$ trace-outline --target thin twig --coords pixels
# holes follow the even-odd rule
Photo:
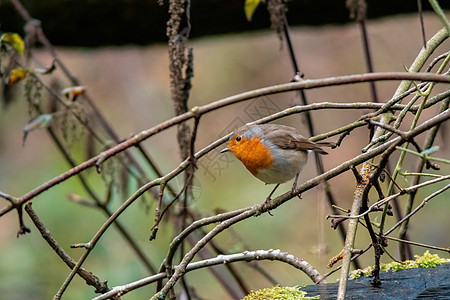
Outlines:
[[[426,72],[431,72],[431,71],[436,64],[440,61],[444,59],[448,56],[450,52],[446,52],[438,56],[432,60],[427,68]]]
[[[417,0],[417,4],[418,8],[420,22],[421,26],[421,30],[423,43],[423,47],[426,47],[426,42],[425,27],[423,18],[422,1],[423,0]]]
[[[192,224],[187,227],[173,239],[169,247],[169,251],[164,261],[159,270],[161,272],[168,268],[167,267],[172,265],[172,260],[175,253],[178,247],[181,243],[190,233],[199,228],[207,225],[224,221],[236,216],[244,212],[250,208],[244,208],[242,209],[233,211],[215,215],[210,217],[206,217],[199,220],[194,221]]]
[[[412,211],[390,229],[384,233],[387,235],[397,228],[398,227],[404,222],[408,220],[424,206],[428,203],[428,201],[435,197],[436,196],[446,191],[446,190],[450,188],[450,184],[449,184],[437,191],[427,197]],[[444,180],[448,180],[450,179],[450,175],[446,176],[443,176],[443,177],[428,181],[425,183],[433,182],[431,181],[436,182]]]
[[[380,207],[397,197],[402,195],[411,193],[426,186],[441,182],[446,180],[450,180],[450,175],[445,176],[441,176],[432,180],[427,181],[408,187],[403,189],[399,192],[391,195],[380,200],[371,205],[368,209],[361,213],[357,215],[331,215],[327,217],[331,218],[357,219],[364,216],[373,211],[378,211]],[[394,229],[390,229],[386,234],[390,233]],[[404,221],[406,217],[404,217],[400,223]]]
[[[32,208],[29,202],[25,207],[25,211],[27,212],[34,224],[41,234],[43,238],[56,253],[63,261],[68,267],[72,269],[75,265],[76,261],[71,258],[58,243],[53,237],[50,232],[40,220],[39,218]],[[96,287],[96,293],[104,293],[109,291],[106,281],[102,282],[94,275],[90,272],[83,268],[80,268],[77,273],[81,277],[85,280],[87,284]]]
[[[231,264],[226,264],[222,267],[226,268],[229,274],[223,271],[223,268],[213,267],[208,267],[208,271],[211,272],[216,279],[222,286],[225,291],[229,294],[230,298],[235,299],[241,299],[251,291],[247,286],[245,282],[246,277],[240,275],[235,265]],[[205,248],[197,254],[200,260],[204,260],[219,255],[227,255],[232,253],[217,253],[213,255]],[[197,243],[199,239],[193,235],[187,236],[187,241],[191,247]],[[216,242],[212,241],[209,245],[213,250],[216,250],[214,246],[218,246]],[[237,285],[232,282],[229,275],[236,281]],[[200,231],[202,235],[206,234],[201,230]]]
[[[446,248],[430,245],[422,243],[420,243],[408,240],[405,240],[389,236],[385,236],[385,238],[390,240],[397,241],[397,242],[412,245],[422,247],[435,250],[443,251],[449,253],[450,253],[450,247]]]
[[[5,199],[6,200],[7,200],[13,204],[16,204],[14,203],[18,200],[16,198],[8,194],[1,191],[0,192],[0,197]]]
[[[159,228],[159,224],[162,219],[165,209],[162,213],[161,210],[163,202],[164,190],[166,186],[165,182],[160,183],[160,187],[158,199],[157,206],[155,210],[155,214],[154,219],[155,223],[151,230],[151,233],[149,239],[151,241],[155,239],[156,237],[157,232]],[[167,205],[170,206],[181,194],[180,192],[174,199],[171,204]]]
[[[446,16],[439,4],[437,0],[429,0],[429,2],[431,5],[436,14],[437,14],[443,25],[446,29],[447,30],[447,34],[450,35],[450,24],[446,17]]]

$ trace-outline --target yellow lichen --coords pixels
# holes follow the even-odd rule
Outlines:
[[[308,299],[320,299],[320,296],[308,297],[306,292],[300,290],[299,286],[291,287],[281,287],[277,285],[271,288],[265,288],[257,291],[253,291],[242,300],[271,300],[275,299],[280,300],[287,300]]]
[[[434,267],[440,264],[445,263],[450,263],[450,259],[441,258],[436,254],[430,254],[428,250],[421,256],[415,255],[416,260],[408,260],[401,262],[393,262],[379,265],[382,271],[392,271],[394,272],[405,269],[418,268],[427,268]],[[363,269],[359,269],[355,270],[350,273],[350,279],[355,279],[363,276],[367,277],[372,275],[373,266],[369,266]]]

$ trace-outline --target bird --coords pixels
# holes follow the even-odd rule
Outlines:
[[[234,154],[255,177],[267,184],[276,184],[275,188],[271,192],[264,203],[265,207],[269,204],[271,197],[280,184],[286,182],[295,177],[292,188],[292,192],[297,192],[297,183],[299,175],[302,169],[307,162],[308,154],[314,151],[324,155],[329,154],[321,147],[326,146],[333,147],[332,143],[323,142],[319,143],[314,143],[300,134],[297,129],[292,127],[278,124],[262,124],[258,125],[245,125],[240,127],[234,131],[229,139],[225,148],[220,151],[220,153],[230,152]]]

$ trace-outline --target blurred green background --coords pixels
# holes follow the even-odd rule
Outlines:
[[[91,96],[123,139],[172,117],[173,113],[170,95],[167,48],[165,44],[111,46],[98,48],[58,47],[59,56],[88,89]],[[189,41],[194,50],[194,77],[189,106],[201,105],[242,92],[291,80],[292,70],[286,50],[272,31],[262,30],[253,32],[195,38]],[[273,217],[266,215],[249,219],[227,230],[214,239],[231,253],[240,252],[248,245],[251,250],[277,248],[303,258],[325,274],[327,261],[341,250],[342,242],[325,217],[330,213],[320,187],[303,194],[303,200],[293,199],[273,212]],[[15,211],[0,218],[0,288],[2,299],[50,299],[59,288],[69,271],[44,241],[26,215],[24,220],[33,232],[17,239],[18,220]],[[0,190],[15,196],[20,196],[69,168],[44,130],[33,131],[22,146],[22,129],[29,119],[27,104],[19,94],[19,99],[0,112]],[[302,72],[310,79],[366,72],[358,27],[354,24],[292,27],[292,38]],[[204,216],[212,215],[216,209],[231,210],[261,203],[272,189],[256,179],[231,155],[219,156],[217,150],[200,160],[194,184],[197,192],[194,205]],[[84,250],[68,248],[70,244],[89,241],[105,220],[103,213],[66,200],[69,192],[87,196],[75,177],[32,200],[33,208],[63,248],[76,260]],[[418,15],[397,15],[369,21],[368,28],[376,71],[401,71],[412,62],[422,45]],[[127,283],[149,275],[115,228],[110,228],[83,266],[111,286]],[[295,93],[288,93],[231,106],[202,117],[195,149],[200,149],[229,131],[233,124],[250,121],[265,115],[272,109],[288,108]],[[156,241],[148,242],[155,206],[148,198],[134,203],[119,219],[137,240],[155,267],[159,267],[174,233],[171,225],[163,222]],[[409,235],[413,240],[443,247],[450,245],[447,192],[431,201],[412,221]],[[169,172],[180,163],[175,131],[171,129],[142,143],[164,172]],[[311,102],[333,101],[338,102],[368,101],[370,97],[368,85],[361,84],[305,91]],[[330,169],[358,154],[367,142],[367,128],[353,131],[341,147],[324,157],[325,169]],[[187,274],[186,279],[205,299],[225,299],[229,297],[206,269]],[[317,132],[323,133],[355,120],[361,115],[352,111],[318,111],[312,113]],[[282,285],[300,285],[311,283],[308,278],[291,267],[278,262],[261,262],[262,266]],[[345,208],[350,208],[355,181],[349,172],[333,179],[330,183],[339,205]],[[65,294],[64,299],[85,299],[95,296],[92,288],[77,276]],[[267,287],[270,283],[252,271],[246,263],[237,263],[236,267],[243,273],[251,289]],[[397,82],[376,83],[380,99],[385,102],[394,93]],[[427,39],[442,27],[435,14],[426,13],[425,20]],[[106,191],[104,179],[93,170],[88,170],[88,178],[102,196]],[[123,299],[146,299],[153,294],[155,287],[151,285],[126,295]],[[297,127],[307,136],[302,115],[294,115],[277,122]],[[77,133],[71,152],[81,159],[85,134]],[[312,159],[299,179],[304,181],[317,175]],[[356,248],[365,248],[369,242],[365,230],[360,227]],[[34,53],[43,66],[49,65],[53,59],[45,52],[40,50]],[[441,136],[435,144],[442,146],[436,156],[450,158],[448,146],[443,144]],[[116,192],[111,206],[117,208],[125,199]],[[419,193],[418,200],[438,189],[436,185]],[[416,164],[409,155],[404,168],[411,171]],[[360,259],[363,265],[373,264],[372,254]],[[391,241],[389,251],[397,256],[397,244]],[[279,187],[278,194],[288,191],[290,182]],[[442,164],[440,174],[448,174],[450,168]],[[450,49],[448,41],[437,55]],[[422,254],[426,249],[413,247],[417,254]],[[131,181],[129,193],[138,187]],[[182,185],[180,178],[174,185],[180,189]],[[401,177],[400,185],[409,184]],[[2,22],[2,30],[10,31]],[[9,204],[2,199],[0,203],[4,206]],[[50,17],[42,19],[44,25]]]

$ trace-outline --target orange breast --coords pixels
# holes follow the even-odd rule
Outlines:
[[[234,145],[232,151],[238,159],[240,159],[245,166],[255,177],[259,169],[265,169],[270,167],[273,163],[272,152],[269,148],[265,148],[257,136],[249,139],[247,138],[239,143]]]

